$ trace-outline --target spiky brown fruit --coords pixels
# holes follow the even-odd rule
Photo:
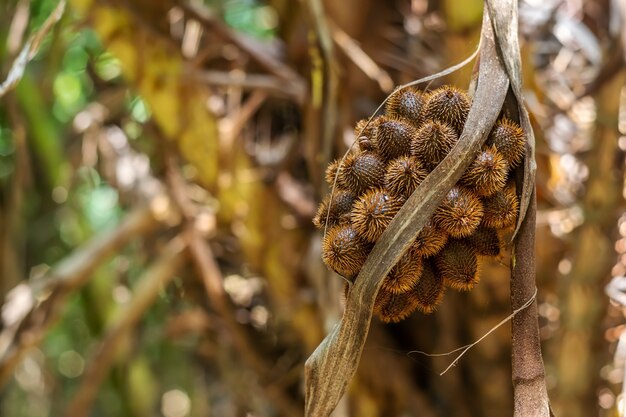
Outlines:
[[[330,194],[324,199],[318,208],[316,215],[313,220],[314,225],[318,228],[330,227],[343,222],[350,222],[350,212],[353,206],[355,199],[355,195],[348,191],[342,190],[336,190],[333,194],[332,203],[330,198]]]
[[[495,146],[498,150],[512,167],[516,167],[520,163],[524,156],[525,152],[525,144],[526,140],[524,131],[518,124],[504,117],[496,123],[489,135],[486,144]]]
[[[468,236],[474,232],[480,223],[483,216],[484,209],[481,200],[471,191],[463,187],[455,186],[449,192],[435,212],[433,218],[435,225],[445,231],[451,236],[455,238],[460,238]]]
[[[326,169],[325,174],[325,180],[328,185],[332,187],[335,183],[340,164],[340,159],[336,159],[330,163]]]
[[[381,288],[389,292],[396,294],[407,292],[415,286],[421,277],[423,266],[422,258],[409,251],[403,255],[395,266],[390,271],[383,281]]]
[[[396,118],[404,119],[416,126],[419,122],[421,112],[425,102],[424,94],[418,90],[410,87],[406,88],[400,87],[393,92],[386,104],[386,114]]]
[[[436,120],[448,124],[456,131],[457,135],[461,135],[471,105],[471,101],[467,93],[453,86],[447,85],[439,88],[433,91],[427,96],[427,100],[421,115],[423,120]]]
[[[475,159],[463,175],[460,182],[475,191],[477,195],[485,197],[493,195],[505,187],[509,167],[507,162],[501,154],[497,151],[495,147],[483,147]]]
[[[447,124],[436,121],[428,120],[417,131],[411,143],[411,154],[417,157],[427,167],[431,169],[440,163],[450,151],[458,141],[458,136],[454,129]]]
[[[416,304],[418,309],[425,314],[429,314],[433,312],[443,299],[444,291],[443,279],[437,275],[435,270],[429,261],[425,261],[421,278],[415,287],[408,293]]]
[[[361,153],[348,155],[339,169],[339,184],[340,186],[353,192],[358,195],[368,189],[382,184],[384,180],[385,170],[385,166],[384,162],[377,154],[370,152]]]
[[[413,295],[413,291],[402,293],[393,293],[381,288],[375,301],[373,312],[380,320],[386,323],[395,323],[403,320],[412,314],[418,307],[418,305]]]
[[[364,241],[350,224],[340,224],[330,228],[324,237],[322,247],[322,257],[325,264],[332,270],[349,279],[354,278],[358,273],[365,262],[371,249],[371,245]]]
[[[357,142],[359,149],[363,152],[372,151],[370,152],[375,152],[376,148],[372,139],[366,136],[361,136],[357,138]]]
[[[384,182],[385,188],[393,194],[408,198],[429,173],[422,165],[416,157],[408,156],[402,156],[393,160],[388,164]]]
[[[375,128],[377,121],[378,117],[373,119],[368,123],[368,119],[363,119],[358,122],[355,127],[354,132],[357,142],[359,149],[364,152],[367,151],[371,151],[375,152],[376,148],[374,144]]]
[[[411,141],[416,133],[416,128],[412,125],[403,120],[391,118],[386,116],[381,116],[377,122],[376,127],[376,133],[374,143],[382,156],[388,161],[401,156],[410,154]]]
[[[483,222],[484,226],[499,229],[513,226],[516,223],[519,210],[519,202],[516,193],[515,188],[513,184],[509,184],[502,190],[488,198],[484,199],[484,213]]]
[[[478,262],[476,250],[472,247],[459,240],[451,240],[441,252],[434,258],[437,271],[443,280],[445,286],[460,291],[469,291],[479,282],[478,269]]]
[[[367,191],[355,202],[351,216],[353,226],[364,239],[370,242],[376,242],[394,217],[403,205],[403,200],[393,196],[385,190],[381,188],[376,188]]]
[[[478,255],[496,257],[501,253],[502,245],[496,229],[480,226],[474,233],[465,239],[467,244],[475,249]]]
[[[431,219],[424,226],[418,235],[411,248],[412,251],[419,256],[425,258],[433,256],[440,252],[448,241],[448,234],[441,229],[435,226]]]
[[[354,129],[354,133],[357,138],[362,137],[366,137],[372,140],[375,134],[375,128],[377,121],[378,117],[372,119],[368,125],[368,119],[362,119],[357,122]]]

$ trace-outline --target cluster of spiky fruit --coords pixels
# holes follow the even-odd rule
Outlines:
[[[314,225],[325,230],[322,252],[323,260],[329,268],[351,281],[355,279],[374,245],[407,199],[425,178],[446,156],[455,145],[463,129],[472,102],[467,93],[452,86],[445,86],[426,93],[410,88],[398,89],[388,100],[385,114],[368,123],[364,120],[355,125],[358,146],[342,160],[337,160],[330,164],[326,172],[326,179],[332,191],[322,202],[314,219]],[[502,249],[501,232],[515,225],[519,204],[510,173],[524,159],[525,135],[519,125],[503,117],[494,126],[485,144],[457,184],[452,188],[407,252],[391,270],[383,282],[375,303],[374,313],[384,322],[398,322],[417,310],[430,314],[441,301],[446,287],[464,292],[472,289],[479,280],[478,269],[480,257],[497,257]]]

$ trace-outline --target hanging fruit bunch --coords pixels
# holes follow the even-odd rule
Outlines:
[[[356,124],[357,146],[344,159],[332,162],[325,173],[331,192],[322,202],[313,221],[316,227],[324,230],[322,257],[328,267],[350,281],[354,281],[374,245],[407,199],[426,177],[446,156],[458,141],[470,108],[471,100],[467,93],[452,86],[444,86],[427,93],[411,88],[397,89],[388,100],[384,115],[376,117],[368,124],[365,119]],[[442,300],[445,288],[469,292],[478,282],[479,261],[483,257],[497,257],[502,249],[501,233],[516,224],[519,205],[511,172],[524,158],[525,134],[518,124],[504,117],[495,124],[485,144],[458,182],[449,192],[409,249],[385,277],[375,303],[374,312],[383,322],[398,322],[417,310],[430,314]]]

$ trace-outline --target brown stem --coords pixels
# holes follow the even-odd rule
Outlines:
[[[545,382],[545,373],[541,350],[538,325],[537,303],[535,299],[531,305],[517,314],[512,321],[512,377],[514,389],[514,416],[518,417],[527,416],[550,416],[549,402]],[[535,193],[532,193],[530,203],[524,220],[521,225],[515,242],[512,263],[511,290],[511,305],[513,310],[520,309],[535,293],[535,237],[536,203]]]

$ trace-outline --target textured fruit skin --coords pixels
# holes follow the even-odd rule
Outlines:
[[[435,257],[435,265],[446,287],[460,291],[469,291],[479,282],[478,269],[478,260],[475,248],[459,240],[451,240],[446,246],[442,252]]]
[[[389,162],[385,176],[384,186],[391,194],[408,198],[424,179],[428,175],[428,171],[424,168],[417,158],[410,156],[402,156]]]
[[[391,293],[398,294],[410,291],[417,283],[421,277],[423,269],[423,265],[422,258],[409,251],[403,255],[395,266],[390,271],[383,281],[381,288]]]
[[[411,154],[417,157],[427,168],[432,169],[440,163],[450,151],[458,141],[458,136],[452,127],[447,124],[438,121],[428,120],[418,129],[410,145],[410,150]]]
[[[516,223],[519,210],[519,203],[514,184],[509,184],[503,190],[484,200],[484,211],[483,224],[487,227],[501,229],[513,226]]]
[[[403,200],[393,196],[385,190],[381,188],[375,188],[364,193],[354,204],[352,212],[352,223],[356,231],[366,240],[370,242],[375,243],[382,234],[397,213],[403,205]]]
[[[475,249],[478,255],[495,257],[499,255],[502,249],[502,245],[500,238],[496,229],[480,226],[473,234],[466,238],[465,243]]]
[[[467,93],[455,87],[447,85],[439,88],[433,91],[428,95],[427,100],[421,115],[423,120],[434,120],[448,124],[456,131],[457,135],[461,135],[471,105],[471,101]]]
[[[418,283],[413,290],[408,293],[414,301],[418,310],[425,314],[431,314],[441,302],[443,298],[445,289],[444,287],[442,278],[438,275],[429,261],[423,263],[424,264],[422,276]]]
[[[472,189],[477,195],[485,197],[490,196],[503,189],[506,183],[509,167],[507,162],[501,154],[497,151],[495,147],[484,147],[463,175],[461,179],[461,183]]]
[[[385,165],[383,161],[377,154],[369,152],[364,152],[357,154],[351,154],[347,156],[339,169],[339,184],[341,187],[351,191],[358,195],[370,188],[382,185],[385,173]]]
[[[336,159],[329,164],[325,171],[325,180],[328,185],[332,187],[335,183],[341,160],[340,159]]]
[[[387,291],[381,288],[375,301],[373,312],[380,320],[386,323],[395,323],[405,319],[415,311],[419,307],[416,301],[412,291],[402,293],[398,294]]]
[[[448,234],[441,229],[435,226],[431,219],[424,226],[417,237],[411,248],[413,252],[422,257],[425,258],[433,256],[440,252],[448,241]]]
[[[329,229],[324,237],[322,245],[322,257],[325,264],[332,270],[348,279],[354,278],[359,272],[371,250],[371,246],[361,238],[351,225],[347,224],[335,225]]]
[[[354,133],[357,138],[362,137],[366,137],[371,139],[375,136],[375,132],[376,120],[379,118],[374,118],[368,125],[368,119],[362,119],[357,122],[354,129]]]
[[[433,215],[433,220],[436,226],[440,228],[456,239],[468,236],[476,230],[482,219],[484,210],[482,201],[471,191],[462,187],[455,186],[449,192]]]
[[[357,143],[360,151],[365,152],[369,151],[372,152],[376,150],[375,144],[374,143],[372,139],[366,136],[361,136],[357,138]]]
[[[368,125],[368,119],[363,119],[358,122],[355,127],[354,132],[357,142],[359,149],[364,152],[367,151],[376,152],[376,148],[374,142],[375,132],[375,128],[378,118],[373,118]]]
[[[313,220],[315,226],[320,229],[333,226],[345,222],[349,222],[349,215],[355,200],[355,196],[351,192],[343,190],[338,190],[333,194],[332,203],[330,199],[331,195],[330,193],[321,203]]]
[[[524,157],[526,140],[525,133],[518,124],[504,117],[496,123],[489,135],[487,141],[487,145],[494,145],[512,167],[517,167]]]
[[[410,123],[416,124],[419,123],[421,113],[426,100],[424,94],[418,90],[410,87],[406,88],[399,88],[394,91],[386,103],[386,114],[394,118],[404,119]]]
[[[375,138],[374,142],[376,147],[379,151],[381,156],[387,161],[401,156],[410,154],[411,142],[417,131],[415,127],[403,120],[383,116],[377,121]]]

